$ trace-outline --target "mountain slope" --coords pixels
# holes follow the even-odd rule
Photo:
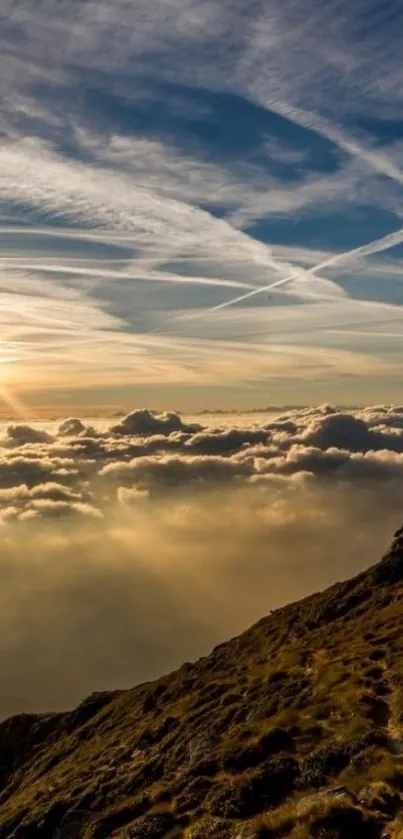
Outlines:
[[[353,579],[270,614],[239,637],[219,646],[208,656],[154,682],[126,691],[93,695],[71,713],[17,716],[0,724],[0,839],[82,839],[130,839],[217,839],[333,837],[377,838],[403,836],[403,528],[381,562]]]

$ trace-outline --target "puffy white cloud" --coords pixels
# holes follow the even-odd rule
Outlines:
[[[197,455],[190,457],[179,455],[141,457],[133,459],[127,463],[112,463],[104,467],[100,472],[101,476],[108,477],[126,484],[132,484],[153,489],[172,486],[182,486],[188,484],[214,484],[235,479],[248,477],[253,474],[253,463],[243,460],[214,456],[201,456]]]
[[[48,517],[60,519],[60,518],[73,515],[86,516],[97,519],[103,519],[101,511],[89,504],[84,504],[78,501],[54,500],[50,498],[33,498],[31,502],[21,514],[20,521],[28,521],[34,518],[41,517]]]
[[[264,428],[255,428],[245,429],[239,428],[217,429],[206,429],[194,434],[185,442],[184,449],[194,454],[213,455],[217,453],[222,455],[235,453],[241,449],[252,444],[267,443],[270,439],[270,432]]]
[[[379,480],[390,481],[399,478],[403,469],[403,409],[398,406],[377,406],[347,411],[325,405],[318,408],[291,409],[273,419],[263,418],[246,427],[224,424],[220,427],[188,423],[175,412],[158,413],[148,410],[135,410],[105,430],[89,429],[77,417],[66,420],[53,435],[38,427],[10,426],[0,442],[0,506],[15,506],[17,518],[35,506],[36,515],[50,513],[49,502],[53,502],[52,515],[62,514],[68,504],[72,512],[84,512],[76,504],[88,504],[101,515],[109,515],[118,501],[144,497],[145,492],[155,496],[192,486],[203,488],[226,484],[236,487],[266,483],[282,476],[290,478],[309,473],[315,481],[369,481],[375,477]],[[46,499],[46,505],[35,502]]]
[[[31,486],[52,480],[58,480],[74,482],[78,476],[74,461],[70,458],[59,458],[43,452],[34,453],[30,452],[11,455],[4,452],[0,456],[0,476],[1,486],[12,487],[22,483]]]
[[[25,425],[10,425],[7,429],[6,435],[4,443],[11,446],[18,446],[33,443],[47,443],[52,441],[52,438],[50,434],[43,430],[37,429],[24,424]]]
[[[86,432],[86,428],[80,419],[76,418],[68,418],[60,424],[58,431],[59,436],[77,436]]]
[[[340,413],[331,413],[322,417],[315,417],[305,430],[303,436],[307,442],[322,449],[327,449],[333,446],[342,449],[353,451],[360,451],[369,450],[377,446],[376,435],[371,431],[363,420],[350,414]]]
[[[189,425],[183,422],[180,416],[174,412],[166,412],[161,414],[157,414],[148,410],[135,410],[126,416],[117,424],[111,427],[111,433],[121,435],[145,436],[153,434],[159,434],[163,433],[168,434],[174,431],[195,431],[198,427],[194,425]]]

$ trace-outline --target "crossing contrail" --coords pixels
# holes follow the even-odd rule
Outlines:
[[[281,287],[295,280],[306,278],[308,276],[313,276],[323,269],[357,258],[368,256],[391,248],[403,242],[403,227],[399,230],[366,244],[344,252],[336,254],[309,268],[304,269],[298,268],[287,276],[269,284],[250,291],[201,312],[200,316],[224,309],[262,293]]]

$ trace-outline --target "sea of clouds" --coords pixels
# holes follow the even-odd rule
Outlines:
[[[271,610],[364,568],[379,558],[396,528],[403,523],[403,406],[374,406],[353,411],[324,406],[289,410],[275,417],[254,417],[254,425],[224,424],[220,426],[189,422],[177,414],[137,410],[103,428],[90,427],[78,418],[68,419],[52,430],[21,424],[7,426],[0,441],[0,672],[0,717],[22,711],[68,708],[91,691],[129,686],[154,677],[200,655]]]

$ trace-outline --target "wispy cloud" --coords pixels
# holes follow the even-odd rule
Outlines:
[[[387,323],[399,322],[402,300],[399,288],[403,171],[400,114],[402,79],[398,33],[403,13],[395,3],[348,4],[341,0],[326,8],[316,0],[308,0],[303,15],[292,0],[241,8],[230,0],[195,4],[192,0],[148,3],[144,0],[61,4],[20,0],[2,9],[0,191],[2,217],[0,298],[4,335],[16,380],[27,382],[24,365],[34,366],[38,380],[60,377],[72,381],[110,381],[191,383],[211,381],[209,354],[216,359],[214,380],[249,381],[235,346],[241,346],[250,365],[247,344],[266,352],[270,335],[278,348],[255,372],[257,377],[298,366],[300,356],[321,345],[324,359],[336,351],[348,355],[354,368],[365,369],[364,356],[379,370],[391,364]],[[350,346],[342,320],[355,332],[362,333],[361,348]],[[366,339],[369,324],[378,324],[375,358]],[[203,343],[204,371],[190,360],[198,354]],[[393,259],[378,256],[394,248]],[[236,314],[223,316],[236,303]]]

